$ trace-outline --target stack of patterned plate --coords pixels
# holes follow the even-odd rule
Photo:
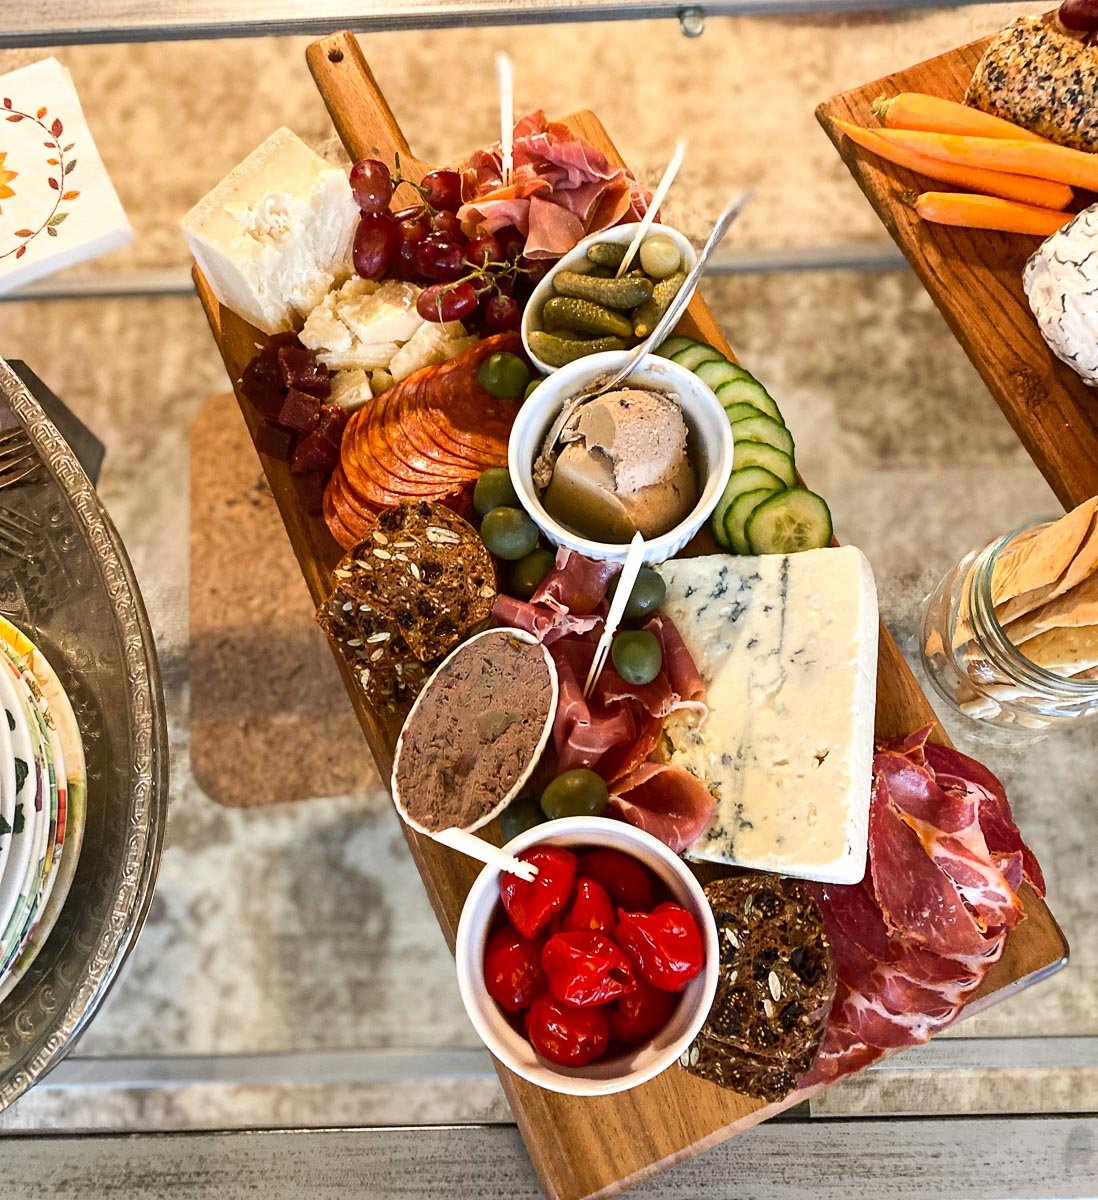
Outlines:
[[[86,806],[86,772],[81,734],[70,702],[49,662],[33,643],[13,625],[0,616],[0,818],[0,1002],[24,974],[57,919],[74,876],[85,824]]]

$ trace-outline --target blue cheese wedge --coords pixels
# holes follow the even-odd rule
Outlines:
[[[718,801],[711,827],[687,850],[687,857],[845,885],[861,881],[865,871],[873,747],[878,627],[876,589],[868,562],[857,548],[845,547],[759,557],[710,556],[667,562],[659,569],[668,589],[663,611],[674,621],[707,684],[708,714],[700,719],[694,712],[674,713],[665,726],[669,759],[704,781]]]
[[[192,253],[220,303],[268,334],[295,327],[324,297],[331,287],[351,275],[351,246],[359,216],[345,170],[322,159],[288,129],[281,127],[225,178],[184,217],[182,227]]]

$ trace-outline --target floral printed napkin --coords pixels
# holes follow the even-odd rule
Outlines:
[[[95,146],[68,71],[53,57],[0,76],[0,294],[61,268],[120,247],[132,239],[132,231]]]

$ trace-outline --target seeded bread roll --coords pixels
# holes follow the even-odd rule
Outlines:
[[[816,901],[800,883],[776,876],[754,875],[717,880],[704,888],[718,926],[721,952],[717,994],[703,1030],[680,1059],[691,1073],[741,1093],[773,1102],[795,1089],[797,1079],[811,1067],[825,1034],[836,987],[834,960]]]
[[[1012,23],[989,44],[977,66],[965,97],[966,104],[1009,121],[1058,144],[1086,151],[1098,151],[1098,49],[1065,34],[1035,18],[1020,18]]]

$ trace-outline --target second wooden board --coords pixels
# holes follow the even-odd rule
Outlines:
[[[915,173],[886,162],[852,144],[835,123],[837,119],[868,127],[879,125],[871,109],[876,98],[914,91],[960,101],[988,39],[983,39],[832,98],[817,109],[817,116],[891,236],[906,256],[1033,459],[1066,509],[1098,493],[1098,395],[1053,355],[1040,335],[1022,288],[1022,269],[1040,241],[1035,237],[934,225],[924,222],[904,200],[905,192],[949,189]]]

